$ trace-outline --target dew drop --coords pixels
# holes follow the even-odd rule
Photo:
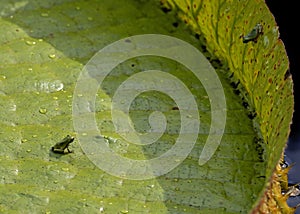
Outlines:
[[[44,17],[48,17],[50,15],[47,13],[41,13],[41,16]]]
[[[15,175],[18,175],[19,170],[17,169],[15,169],[14,172]]]
[[[56,55],[54,54],[50,54],[47,56],[51,59],[57,58],[56,57]]]
[[[41,114],[46,114],[47,113],[47,109],[45,108],[40,108],[39,111]]]
[[[55,80],[51,81],[43,80],[45,81],[39,81],[35,82],[34,87],[35,85],[35,87],[38,92],[45,92],[50,93],[54,92],[61,91],[64,87],[63,83],[59,80]]]
[[[264,36],[263,42],[265,47],[267,47],[269,44],[269,38],[266,36]]]
[[[115,182],[117,183],[116,184],[120,186],[124,185],[123,184],[123,180],[119,180]]]
[[[276,25],[275,28],[274,26],[272,30],[273,34],[277,34],[278,30],[278,27]]]
[[[9,111],[16,111],[17,107],[16,104],[12,103],[11,103],[9,107]]]
[[[35,45],[37,43],[34,41],[29,41],[29,40],[25,42],[27,45]]]

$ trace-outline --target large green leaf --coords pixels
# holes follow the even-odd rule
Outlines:
[[[268,9],[264,1],[239,1],[233,2],[221,1],[216,4],[204,1],[174,1],[183,12],[181,15],[188,23],[192,25],[195,31],[203,34],[207,42],[208,49],[225,62],[237,78],[242,84],[249,96],[249,101],[253,106],[258,114],[260,128],[271,153],[268,157],[270,160],[268,169],[268,173],[272,172],[286,142],[290,122],[293,109],[292,80],[287,75],[289,63],[282,41],[278,39],[279,35],[278,28],[272,15]],[[256,43],[252,42],[245,44],[242,43],[242,37],[252,30],[257,23],[262,24],[263,30],[263,37]],[[283,105],[287,112],[282,110]],[[275,150],[271,148],[279,148]]]
[[[200,34],[205,38],[208,50],[229,66],[230,72],[236,81],[241,84],[244,89],[243,96],[250,103],[250,107],[258,114],[254,121],[255,126],[260,130],[266,147],[266,158],[267,162],[266,179],[266,186],[269,186],[269,180],[277,165],[282,156],[290,130],[290,125],[294,107],[293,84],[289,71],[289,61],[283,43],[279,38],[279,32],[273,16],[266,5],[264,1],[210,1],[200,0],[182,1],[178,0],[168,1],[168,5],[179,9],[178,13],[185,22],[192,27],[193,31]],[[243,36],[247,35],[257,24],[261,24],[262,28],[262,34],[256,42],[250,42],[243,45]],[[286,199],[282,198],[281,192],[276,190],[277,193],[269,193],[277,198],[271,207],[286,208],[285,212],[293,212],[293,209],[289,209],[286,205],[282,205]],[[277,175],[271,177],[276,180],[284,178],[282,182],[286,183],[286,176],[281,175],[280,169],[277,169]]]
[[[0,3],[0,27],[1,31],[0,40],[0,110],[1,125],[0,137],[1,183],[0,208],[1,212],[32,213],[60,213],[64,212],[91,213],[148,213],[242,213],[250,211],[262,193],[283,146],[282,140],[288,135],[275,124],[282,123],[287,130],[289,118],[285,119],[280,116],[269,121],[262,115],[268,115],[266,109],[271,105],[257,105],[256,98],[283,102],[284,96],[291,89],[276,83],[282,75],[266,82],[262,80],[249,82],[253,68],[242,69],[237,67],[237,77],[241,82],[249,96],[249,102],[257,111],[261,129],[254,126],[245,103],[235,92],[230,83],[227,65],[233,72],[235,63],[241,66],[243,58],[239,58],[240,54],[221,52],[227,49],[220,44],[227,44],[227,37],[216,31],[215,23],[203,27],[200,32],[206,35],[207,43],[201,43],[193,33],[189,31],[173,12],[166,14],[160,8],[159,2],[126,0],[115,2],[107,0],[103,1],[80,1],[66,0],[54,2],[38,0],[26,2],[5,0]],[[219,147],[212,159],[202,166],[198,166],[198,158],[207,138],[211,119],[210,104],[204,87],[187,68],[173,61],[156,57],[140,57],[124,62],[114,70],[97,93],[96,112],[97,123],[104,134],[115,139],[122,139],[115,133],[110,114],[110,108],[112,96],[117,87],[129,76],[150,69],[165,71],[179,78],[190,90],[196,99],[201,120],[200,132],[196,145],[186,160],[173,170],[165,175],[152,179],[140,181],[134,181],[112,176],[98,168],[88,159],[81,149],[77,140],[69,147],[75,152],[67,155],[53,154],[49,148],[68,134],[75,134],[72,122],[72,107],[73,93],[77,79],[83,67],[98,50],[119,39],[132,35],[145,33],[166,34],[186,41],[198,48],[209,58],[214,57],[200,47],[208,44],[208,49],[225,62],[221,65],[216,59],[214,65],[224,88],[227,105],[227,120],[225,132]],[[142,93],[131,106],[131,117],[138,131],[149,128],[147,123],[142,123],[154,109],[163,111],[170,122],[163,137],[154,145],[142,147],[120,140],[111,144],[111,148],[116,152],[129,158],[138,159],[147,159],[158,156],[172,147],[180,127],[179,114],[176,110],[174,101],[163,93]],[[255,49],[255,44],[239,44],[228,49],[241,53],[247,53],[248,49],[253,51],[254,56],[261,54],[260,49]],[[271,29],[266,49],[279,47],[273,45],[278,39]],[[217,29],[226,28],[237,42],[240,35],[231,31],[233,24],[228,22]],[[266,129],[267,120],[272,129],[278,130],[280,146],[276,147],[273,132]],[[216,4],[210,7],[223,9],[232,17],[239,8],[232,6],[232,12]],[[259,86],[269,90],[270,96],[265,99]],[[283,89],[282,99],[274,98],[281,93],[272,95],[273,91]],[[274,52],[274,57],[269,59],[269,65],[273,66],[279,52]],[[242,34],[249,30],[256,20],[252,20],[247,29],[240,28]],[[283,68],[275,70],[283,73],[288,61],[284,58]],[[260,130],[264,139],[268,144],[261,144]],[[228,19],[233,22],[239,22],[240,18]],[[196,5],[196,15],[202,7]],[[253,89],[257,88],[257,93],[249,93]],[[263,76],[268,74],[258,72]],[[290,101],[284,105],[290,106]],[[274,87],[268,83],[274,83]]]

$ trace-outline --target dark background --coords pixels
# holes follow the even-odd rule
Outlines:
[[[274,17],[277,24],[279,26],[280,38],[284,43],[289,60],[290,64],[290,70],[294,84],[295,108],[294,106],[293,122],[291,126],[291,131],[287,147],[285,151],[285,159],[288,164],[296,163],[289,172],[289,184],[296,184],[300,182],[300,113],[299,104],[300,99],[299,82],[299,70],[300,58],[299,43],[300,35],[299,31],[300,11],[296,11],[297,7],[297,1],[268,0],[266,2],[266,3]],[[290,197],[288,201],[290,206],[295,206],[300,203],[300,196],[295,197]],[[300,208],[299,207],[295,213],[300,214]]]

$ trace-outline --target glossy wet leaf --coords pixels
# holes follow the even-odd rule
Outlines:
[[[116,88],[130,75],[149,69],[162,70],[174,75],[184,82],[194,95],[198,105],[201,122],[199,137],[195,146],[188,158],[178,167],[164,176],[144,181],[133,181],[114,177],[99,169],[84,155],[76,139],[69,148],[75,152],[67,155],[54,154],[49,149],[68,134],[75,136],[72,121],[72,102],[75,85],[82,68],[97,51],[116,40],[132,35],[150,33],[171,35],[188,42],[203,51],[200,42],[173,13],[164,13],[158,1],[144,1],[124,0],[116,2],[112,1],[32,1],[28,2],[4,0],[0,4],[0,27],[2,32],[0,36],[0,127],[0,159],[1,163],[0,210],[28,213],[56,213],[67,212],[94,213],[98,212],[111,213],[223,213],[248,212],[259,197],[264,187],[265,177],[269,175],[279,153],[274,149],[275,154],[273,161],[270,155],[265,153],[265,146],[269,153],[274,146],[271,140],[266,146],[258,141],[257,133],[240,97],[235,94],[227,74],[227,67],[216,63],[216,70],[224,87],[227,103],[227,122],[224,136],[219,148],[211,160],[203,166],[198,166],[198,158],[209,132],[211,115],[209,100],[201,82],[197,81],[189,70],[173,61],[156,57],[142,57],[130,60],[117,67],[106,80],[98,92],[95,108],[97,123],[103,133],[115,139],[121,139],[115,132],[110,115],[111,99]],[[162,110],[170,122],[163,137],[154,145],[143,147],[120,140],[110,143],[113,150],[126,157],[136,159],[147,159],[159,156],[173,146],[179,127],[179,114],[172,99],[161,93],[143,93],[137,97],[131,107],[131,117],[139,131],[143,131],[150,127],[144,122],[152,110]],[[236,65],[241,65],[243,60],[251,61],[255,54],[264,54],[249,44],[245,45],[231,29],[229,24],[241,20],[237,18],[225,24],[220,24],[218,28],[222,32],[228,30],[232,41],[228,43],[228,38],[221,33],[214,34],[216,27],[207,25],[202,31],[210,33],[207,39],[209,49],[213,50],[218,40],[220,48],[215,54],[222,59],[226,59],[231,70]],[[245,64],[246,68],[237,71],[237,76],[245,86],[247,93],[251,87],[258,91],[249,95],[251,104],[258,105],[255,101],[263,92],[254,87],[263,87],[273,89],[280,87],[288,91],[284,86],[277,85],[273,86],[261,81],[255,81],[250,73],[254,69],[251,64]],[[270,48],[276,41],[277,30],[271,27],[266,33],[269,37],[262,41],[258,41],[258,45]],[[233,47],[230,54],[224,51],[229,43],[237,40],[242,43]],[[233,17],[238,7],[228,10],[216,4],[212,8],[220,8]],[[280,49],[269,62],[273,67],[277,57],[281,56]],[[241,58],[234,56],[251,51],[252,55]],[[261,105],[260,118],[265,114],[267,106]],[[248,32],[253,26],[249,24],[249,28],[239,27],[242,33]],[[263,137],[269,136],[266,127],[262,126]],[[275,95],[268,100],[278,101]],[[275,123],[282,119],[277,117]],[[283,68],[276,70],[281,73]]]

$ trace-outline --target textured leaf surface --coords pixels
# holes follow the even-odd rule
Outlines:
[[[178,21],[173,13],[165,14],[159,7],[159,3],[154,1],[83,1],[66,0],[62,1],[7,1],[0,2],[1,14],[0,26],[1,30],[0,41],[0,115],[1,123],[0,139],[1,181],[0,210],[25,213],[70,213],[96,213],[102,210],[107,213],[244,213],[250,210],[263,188],[265,180],[266,163],[264,159],[264,148],[259,144],[256,132],[240,97],[235,94],[225,72],[219,67],[217,71],[225,90],[228,111],[225,133],[219,148],[211,160],[203,166],[198,166],[198,158],[209,132],[210,120],[210,107],[206,92],[200,82],[184,67],[175,62],[155,57],[133,59],[118,66],[107,79],[98,93],[96,109],[97,122],[103,133],[116,138],[109,110],[111,97],[118,86],[125,78],[135,73],[150,69],[163,70],[176,76],[184,82],[196,98],[201,119],[199,138],[189,157],[178,167],[166,175],[154,179],[142,181],[134,181],[113,177],[93,165],[81,150],[77,141],[70,146],[74,153],[66,155],[53,154],[49,148],[68,134],[74,134],[71,109],[74,89],[78,75],[85,64],[97,51],[114,41],[132,35],[148,33],[167,34],[184,40],[200,49],[201,44],[184,25]],[[129,158],[144,159],[155,157],[168,150],[173,144],[180,125],[178,119],[179,113],[173,109],[175,102],[161,93],[142,93],[132,105],[131,117],[138,129],[146,129],[148,125],[142,122],[149,116],[149,111],[158,109],[163,111],[171,122],[168,126],[165,135],[154,145],[146,147],[133,146],[128,142],[121,141],[111,146],[115,151]],[[243,46],[242,53],[251,49],[251,45]],[[207,26],[207,32],[215,32],[215,28],[211,29]],[[221,36],[217,41],[226,43]],[[275,146],[268,144],[269,150]],[[270,36],[269,43],[271,48],[272,41]],[[207,42],[216,42],[213,38]],[[241,50],[234,48],[237,53]]]
[[[251,107],[257,114],[255,123],[261,131],[262,137],[266,146],[266,158],[267,162],[266,181],[266,186],[272,174],[282,155],[290,130],[294,105],[293,84],[289,71],[289,61],[283,44],[279,37],[279,32],[273,16],[267,7],[264,1],[217,1],[195,0],[189,1],[173,0],[167,1],[169,5],[178,8],[181,17],[185,22],[191,26],[194,31],[200,34],[205,38],[208,50],[229,66],[230,70],[234,75],[236,83],[240,83],[245,90],[244,94],[249,102]],[[255,42],[242,43],[243,37],[249,33],[258,24],[262,25],[262,33]],[[279,201],[277,205],[283,202]]]

